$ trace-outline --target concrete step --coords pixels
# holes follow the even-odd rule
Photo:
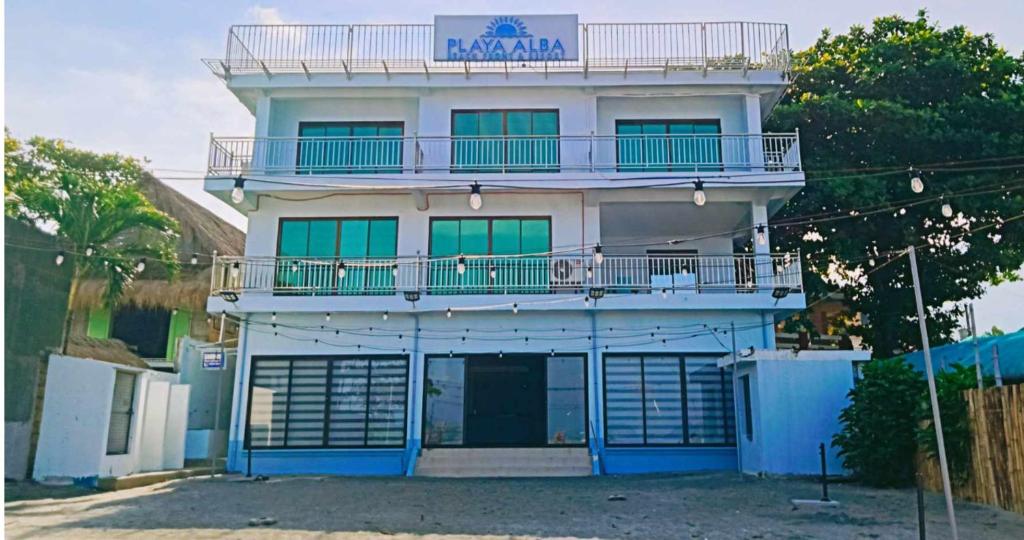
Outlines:
[[[587,476],[591,474],[591,459],[586,448],[469,448],[465,449],[429,449],[423,451],[416,464],[416,476],[467,477],[544,477],[567,476]]]

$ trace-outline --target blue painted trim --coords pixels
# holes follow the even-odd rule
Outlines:
[[[400,476],[406,473],[405,463],[406,449],[305,449],[301,450],[262,450],[253,452],[253,475],[323,474],[349,476]],[[233,454],[243,455],[244,451],[240,441],[232,441]],[[244,466],[229,467],[229,472],[244,472]],[[239,459],[234,462],[244,463],[244,459]]]
[[[605,448],[605,470],[607,474],[638,474],[649,473],[736,470],[737,464],[736,447],[668,448]]]
[[[404,458],[405,466],[405,476],[411,477],[415,475],[415,470],[421,447],[421,440],[418,438],[414,438],[409,440]]]

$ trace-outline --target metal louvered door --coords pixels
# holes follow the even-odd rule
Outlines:
[[[133,412],[133,404],[135,391],[136,375],[132,373],[116,371],[107,439],[107,455],[128,453],[129,436]]]

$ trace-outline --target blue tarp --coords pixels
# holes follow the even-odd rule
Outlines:
[[[1009,379],[1024,380],[1024,329],[1014,333],[1001,336],[982,337],[978,339],[979,351],[983,374],[987,376],[993,376],[993,348],[998,347],[1000,371],[1004,380]],[[953,364],[974,365],[974,349],[972,340],[968,339],[962,342],[931,348],[933,369],[939,370],[944,366],[948,366]],[[905,355],[905,359],[917,370],[924,372],[923,352],[915,352]]]

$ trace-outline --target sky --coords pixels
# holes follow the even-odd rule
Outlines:
[[[252,136],[253,118],[199,60],[223,56],[228,26],[240,23],[429,23],[434,14],[486,14],[509,11],[508,3],[466,0],[457,3],[422,0],[322,1],[291,2],[128,0],[7,0],[5,18],[4,124],[19,138],[37,135],[66,139],[77,146],[96,151],[112,151],[147,159],[158,176],[242,229],[246,220],[234,210],[202,191],[201,177],[204,172],[210,134]],[[874,17],[896,13],[909,17],[924,6],[941,26],[962,24],[975,33],[992,33],[1013,55],[1024,51],[1024,0],[774,0],[715,2],[683,0],[566,0],[562,1],[520,0],[513,7],[517,13],[579,13],[581,22],[709,21],[739,20],[789,23],[791,45],[795,50],[809,47],[825,27],[841,33],[854,24],[868,25]],[[979,327],[1015,330],[1024,326],[1024,316],[1019,308],[1024,299],[1024,281],[994,287],[975,305]]]

